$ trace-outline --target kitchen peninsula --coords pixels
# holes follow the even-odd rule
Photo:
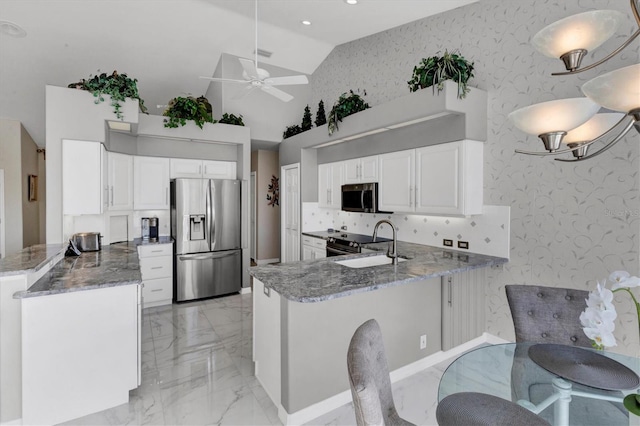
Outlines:
[[[0,261],[0,301],[2,305],[2,357],[0,366],[3,421],[21,419],[23,424],[56,424],[128,402],[130,391],[140,384],[140,364],[141,274],[137,248],[141,241],[110,244],[95,252],[85,252],[77,257],[63,257],[67,245],[41,245],[25,249]],[[170,237],[161,237],[157,244],[171,243]]]
[[[348,259],[380,255],[380,252],[255,267],[249,270],[254,279],[254,355],[256,376],[279,409],[279,418],[286,424],[302,423],[351,400],[346,370],[346,356],[348,344],[355,329],[366,320],[374,317],[382,328],[390,370],[416,368],[425,357],[440,352],[446,335],[460,328],[460,324],[451,325],[452,310],[458,311],[455,315],[474,325],[481,335],[484,330],[484,272],[487,267],[506,263],[507,259],[402,242],[398,242],[398,254],[408,260],[395,265],[355,268],[336,263]],[[385,252],[389,243],[374,243],[363,247]],[[426,346],[421,348],[421,336],[426,336]]]

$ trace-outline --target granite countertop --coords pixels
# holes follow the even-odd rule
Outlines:
[[[251,275],[262,282],[267,287],[272,289],[288,300],[305,303],[322,301],[420,280],[506,263],[509,259],[477,254],[468,253],[399,241],[397,250],[400,256],[410,259],[397,265],[385,265],[366,268],[351,268],[335,263],[335,261],[375,255],[380,253],[372,253],[333,257],[322,259],[252,267],[249,271]],[[389,242],[367,244],[363,247],[386,253]]]
[[[26,274],[36,272],[39,270],[55,257],[66,250],[67,244],[42,244],[29,247],[8,256],[0,260],[0,277]]]
[[[92,252],[84,252],[78,257],[66,257],[54,266],[29,288],[25,291],[15,293],[13,297],[18,299],[109,287],[142,283],[136,242],[124,242],[105,246],[100,251]]]
[[[145,246],[148,245],[170,244],[174,242],[173,238],[169,236],[159,236],[157,241],[145,240],[141,238],[136,238],[132,241],[136,246],[141,245]]]

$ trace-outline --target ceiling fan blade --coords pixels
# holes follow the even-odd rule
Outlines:
[[[261,85],[261,89],[267,93],[279,99],[284,102],[288,102],[294,98],[293,96],[277,88],[266,85],[262,86]]]
[[[275,86],[282,85],[293,85],[308,84],[308,79],[306,75],[296,75],[294,76],[272,77],[264,80],[265,83],[271,85]]]
[[[242,66],[245,73],[252,79],[259,79],[259,76],[257,68],[254,62],[253,61],[242,58],[238,58]]]
[[[257,86],[251,85],[249,85],[237,91],[237,93],[230,99],[236,100],[240,100],[246,97],[247,95],[255,90]]]
[[[245,80],[232,79],[220,78],[201,76],[198,78],[202,79],[220,82],[224,82],[243,83],[249,83],[249,81]]]

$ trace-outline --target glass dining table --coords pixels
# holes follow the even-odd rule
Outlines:
[[[438,401],[453,393],[464,392],[478,392],[493,395],[519,404],[529,409],[555,426],[572,425],[640,425],[640,417],[630,414],[621,403],[625,395],[640,391],[640,358],[608,352],[562,345],[546,345],[527,343],[508,343],[478,347],[460,356],[446,369],[439,384]]]

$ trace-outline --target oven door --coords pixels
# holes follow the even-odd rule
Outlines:
[[[326,249],[326,253],[327,257],[339,256],[343,255],[356,254],[360,253],[360,250],[347,246],[338,245],[329,243],[327,243]]]

